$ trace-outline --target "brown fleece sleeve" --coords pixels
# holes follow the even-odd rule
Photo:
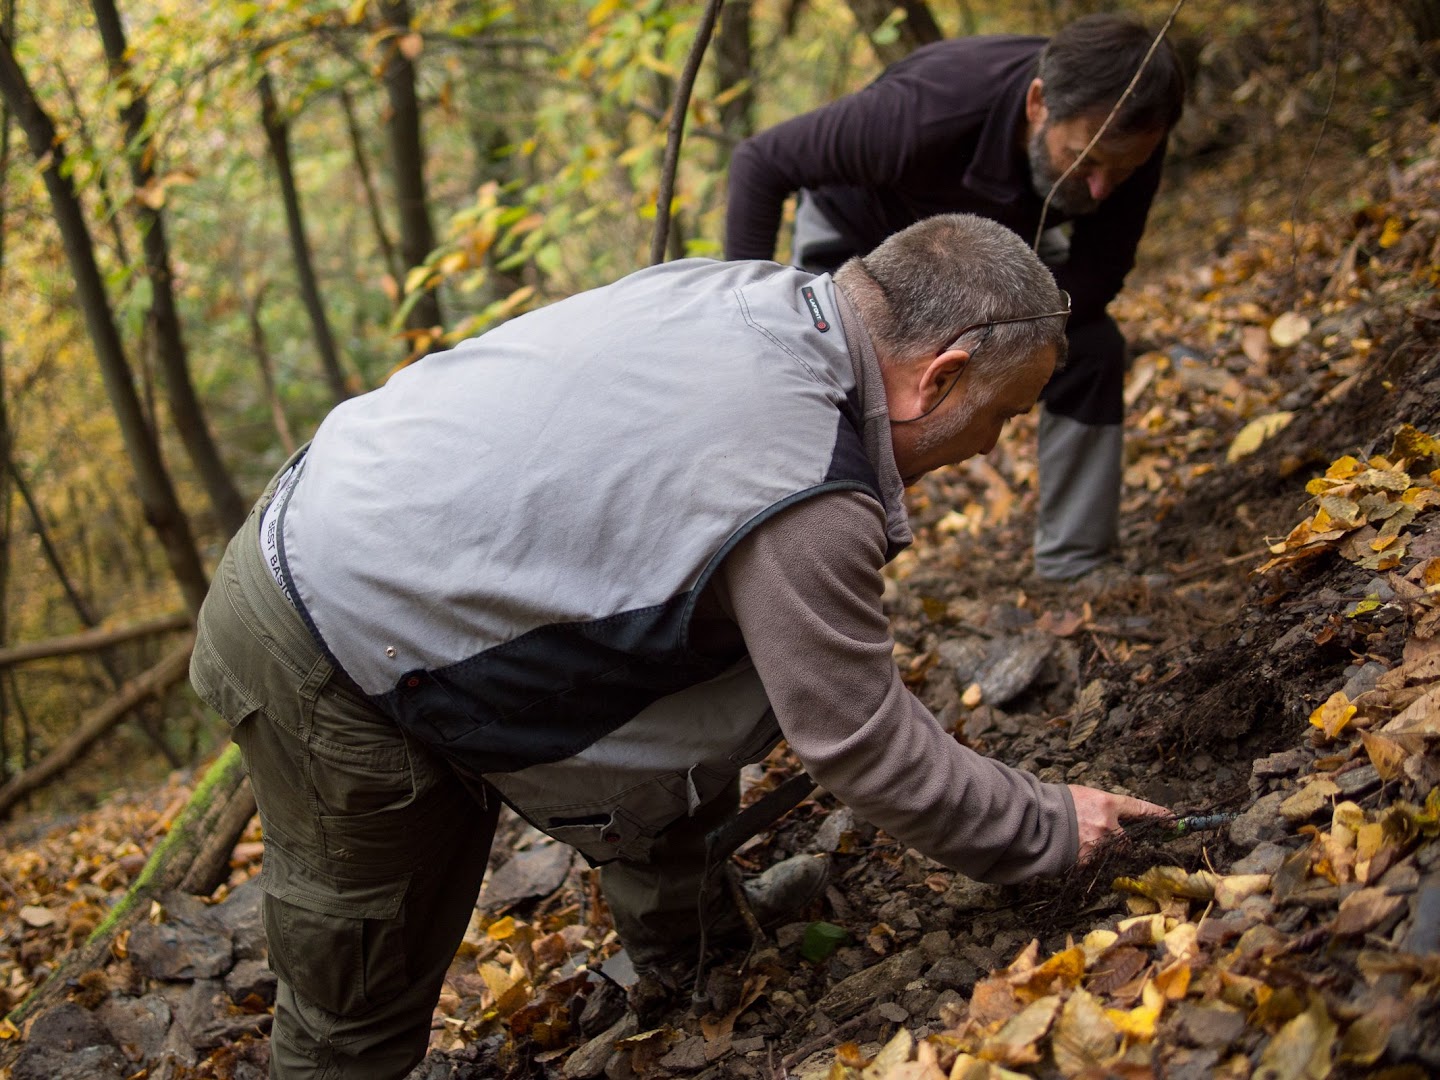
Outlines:
[[[893,641],[881,603],[885,539],[883,510],[874,499],[854,491],[812,496],[760,525],[727,556],[722,568],[721,603],[728,601],[788,743],[812,777],[860,816],[919,851],[977,880],[1005,883],[1065,870],[1078,856],[1078,827],[1068,787],[1050,784],[978,754],[955,741],[903,684],[892,657]]]

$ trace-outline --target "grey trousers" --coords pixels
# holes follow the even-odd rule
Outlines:
[[[258,546],[259,518],[272,493],[268,490],[223,555],[202,610],[190,677],[198,693],[226,719],[247,765],[261,817],[266,846],[261,877],[270,964],[279,981],[271,1048],[271,1077],[387,1080],[404,1076],[426,1053],[432,1014],[447,969],[469,922],[488,859],[500,803],[489,784],[459,775],[438,753],[407,735],[374,707],[324,655],[266,568]],[[705,832],[735,806],[727,794],[665,832],[647,865],[608,864],[600,877],[622,941],[638,962],[657,962],[685,952],[700,929],[696,909]]]

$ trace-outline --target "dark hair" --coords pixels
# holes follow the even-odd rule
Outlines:
[[[1052,37],[1039,57],[1037,76],[1042,80],[1044,100],[1052,120],[1065,120],[1089,111],[1108,112],[1124,92],[1154,39],[1154,34],[1138,23],[1114,14],[1094,14],[1074,21]],[[1143,131],[1168,130],[1179,120],[1184,104],[1185,78],[1179,61],[1168,41],[1160,42],[1139,81],[1110,126],[1113,133],[1125,135]]]

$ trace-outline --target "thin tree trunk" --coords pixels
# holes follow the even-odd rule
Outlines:
[[[715,45],[717,88],[721,95],[744,83],[746,87],[722,106],[720,112],[721,129],[737,143],[754,133],[754,68],[752,44],[752,14],[753,0],[726,0]]]
[[[309,316],[324,375],[336,400],[341,402],[350,396],[339,362],[338,353],[322,301],[304,225],[299,196],[293,173],[288,136],[288,124],[280,113],[270,76],[262,71],[257,86],[261,102],[261,116],[282,193],[295,268],[302,300]]]
[[[859,27],[865,34],[872,48],[883,64],[889,65],[903,58],[920,46],[942,40],[943,34],[924,0],[846,0]],[[898,8],[905,16],[898,24],[898,36],[892,41],[882,43],[875,40],[874,35]]]
[[[381,251],[386,269],[398,287],[403,283],[404,271],[384,223],[380,202],[373,179],[352,97],[348,89],[342,88],[340,92],[340,100],[345,117],[354,161],[364,190],[367,208],[378,246]]]
[[[8,470],[0,470],[0,644],[9,639],[8,590],[11,563],[12,513],[12,495]],[[8,187],[4,180],[9,175],[10,155],[10,110],[7,104],[0,102],[0,295],[4,295],[5,245],[7,230]],[[0,336],[0,460],[11,461],[12,435],[9,422],[5,375],[4,334]],[[8,711],[6,695],[0,685],[0,783],[9,777]],[[13,0],[0,0],[0,30],[13,40],[15,16]]]
[[[0,650],[0,668],[38,660],[64,656],[73,656],[97,651],[140,638],[181,630],[190,626],[189,616],[183,613],[177,613],[139,623],[110,629],[91,629],[80,633],[14,645]]]
[[[159,696],[186,676],[194,639],[190,635],[185,643],[165,656],[158,664],[122,686],[120,692],[83,716],[76,728],[37,763],[15,776],[0,789],[0,818],[4,817],[20,799],[41,788],[65,772],[102,736],[119,724],[129,712],[152,697]]]
[[[386,125],[398,210],[401,254],[406,267],[420,266],[436,246],[429,210],[424,175],[424,156],[421,112],[416,91],[414,65],[404,52],[404,42],[410,31],[411,14],[408,0],[381,0],[379,7],[383,24],[392,32],[386,42],[383,64],[383,79],[390,107]],[[440,326],[442,319],[438,297],[432,288],[420,297],[407,313],[405,326],[413,330]]]
[[[164,547],[169,566],[191,611],[197,613],[208,589],[206,576],[189,526],[160,453],[153,430],[146,424],[96,259],[92,241],[76,191],[62,169],[65,158],[64,147],[15,60],[8,36],[0,33],[0,91],[25,132],[33,155],[43,166],[43,175],[75,283],[76,297],[84,313],[90,337],[136,478],[139,497],[148,522]]]
[[[191,379],[189,363],[172,286],[171,264],[162,214],[142,197],[135,200],[147,272],[152,288],[152,312],[156,347],[167,396],[171,418],[205,488],[221,530],[228,535],[240,529],[248,509],[216,446]],[[125,128],[132,181],[137,193],[143,193],[153,184],[152,145],[146,123],[148,103],[142,89],[131,78],[124,31],[114,0],[91,0],[109,64],[111,79],[129,90],[128,103],[120,111]]]
[[[237,285],[246,308],[252,347],[260,372],[263,389],[270,407],[273,424],[287,456],[294,453],[297,444],[280,399],[274,373],[274,362],[269,350],[260,316],[260,304],[263,293],[263,287],[253,298],[246,290],[241,281]]]

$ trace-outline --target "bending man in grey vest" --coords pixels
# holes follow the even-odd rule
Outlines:
[[[901,683],[881,602],[883,565],[911,541],[901,490],[927,471],[992,449],[1007,419],[1030,409],[1063,353],[1068,299],[1018,236],[982,218],[950,214],[910,227],[830,276],[764,262],[681,261],[652,268],[536,311],[395,374],[384,388],[340,405],[270,486],[223,557],[204,608],[190,677],[200,694],[229,720],[249,768],[266,836],[262,884],[271,964],[280,979],[271,1052],[273,1077],[401,1077],[425,1052],[432,1008],[477,896],[501,801],[598,864],[620,937],[639,968],[693,955],[703,834],[736,806],[736,775],[783,736],[814,779],[868,821],[959,872],[1002,883],[1066,870],[1125,815],[1159,812],[1153,805],[1083,787],[1045,784],[960,746]]]

